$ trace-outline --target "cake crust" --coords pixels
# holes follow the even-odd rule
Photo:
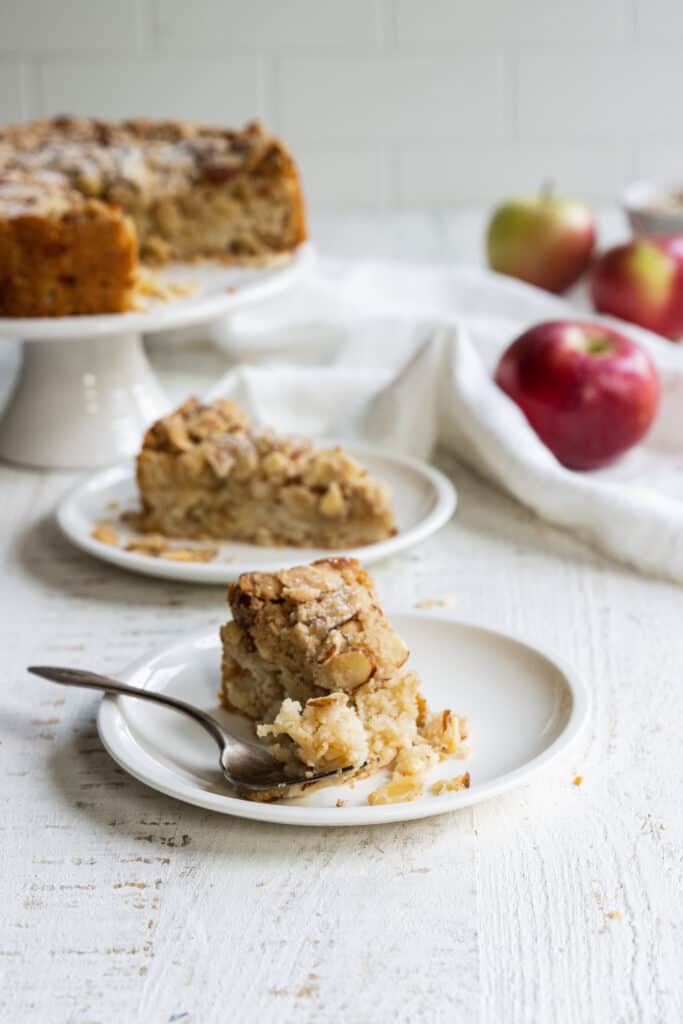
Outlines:
[[[13,317],[56,316],[123,312],[130,308],[135,288],[137,261],[137,242],[133,223],[119,208],[85,197],[74,191],[25,183],[15,176],[0,177],[0,314]]]

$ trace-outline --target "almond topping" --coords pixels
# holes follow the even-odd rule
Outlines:
[[[322,665],[319,680],[320,685],[331,690],[352,690],[366,682],[373,673],[373,665],[368,657],[360,651],[348,651],[335,655]]]

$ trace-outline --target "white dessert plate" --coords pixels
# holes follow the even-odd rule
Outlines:
[[[435,769],[422,797],[409,803],[369,806],[367,794],[387,778],[385,770],[354,785],[331,786],[296,799],[272,804],[251,802],[232,795],[217,767],[217,748],[199,726],[172,711],[127,698],[106,696],[99,707],[98,730],[106,750],[125,770],[154,789],[200,807],[245,818],[294,825],[332,826],[376,824],[427,817],[463,808],[528,782],[573,742],[589,718],[589,693],[574,672],[546,653],[505,634],[430,613],[391,614],[391,621],[412,651],[409,665],[421,674],[425,696],[434,709],[448,707],[469,717],[472,754],[467,760],[449,759]],[[216,716],[237,733],[252,736],[250,723],[221,709],[218,704],[220,645],[216,630],[192,636],[136,663],[116,676],[131,684],[165,692],[195,703]],[[429,787],[438,778],[450,778],[470,771],[471,788],[434,795]]]
[[[64,497],[57,511],[58,522],[65,535],[78,547],[101,559],[138,573],[196,583],[223,584],[235,579],[241,572],[258,570],[269,572],[336,554],[356,557],[367,565],[394,554],[423,540],[444,525],[452,515],[456,506],[456,492],[449,479],[427,463],[401,455],[387,453],[370,446],[345,443],[344,448],[360,460],[374,477],[390,485],[399,531],[395,537],[359,548],[336,551],[309,548],[265,547],[243,543],[186,542],[174,540],[168,543],[180,547],[218,547],[218,556],[210,562],[179,562],[126,551],[125,544],[136,534],[117,520],[121,511],[139,507],[132,463],[122,464],[96,473],[80,483]],[[93,528],[101,521],[111,522],[119,533],[118,546],[106,544],[92,538]]]

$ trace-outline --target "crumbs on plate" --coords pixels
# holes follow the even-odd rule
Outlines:
[[[207,562],[216,558],[218,554],[218,548],[212,546],[194,547],[171,544],[165,537],[159,534],[150,534],[130,541],[125,546],[125,550],[130,552],[144,555],[155,558],[159,558],[182,562]]]
[[[93,539],[105,544],[115,546],[118,544],[119,536],[118,532],[111,522],[104,520],[97,522],[90,535]]]
[[[148,270],[138,272],[135,288],[136,294],[135,308],[143,313],[149,306],[149,300],[155,299],[164,302],[170,302],[177,299],[187,297],[197,290],[196,282],[181,282],[175,283],[163,281]]]
[[[436,795],[440,795],[447,792],[454,792],[464,790],[470,788],[470,773],[466,772],[450,779],[441,779],[434,782],[430,788],[432,793]]]
[[[170,543],[168,539],[159,534],[150,534],[135,538],[124,544],[119,543],[119,533],[111,522],[104,520],[97,522],[91,532],[91,537],[95,540],[107,545],[119,547],[126,551],[151,557],[186,563],[205,563],[213,560],[218,556],[219,550],[216,546],[194,546]],[[121,518],[132,516],[132,513],[123,513]]]

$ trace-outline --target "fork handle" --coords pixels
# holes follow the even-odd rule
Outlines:
[[[115,679],[89,671],[66,667],[46,666],[29,666],[27,671],[35,675],[63,685],[94,689],[100,691],[134,697],[167,707],[185,714],[191,718],[208,732],[218,745],[222,754],[231,744],[231,739],[214,718],[189,703],[162,693],[131,686]]]

